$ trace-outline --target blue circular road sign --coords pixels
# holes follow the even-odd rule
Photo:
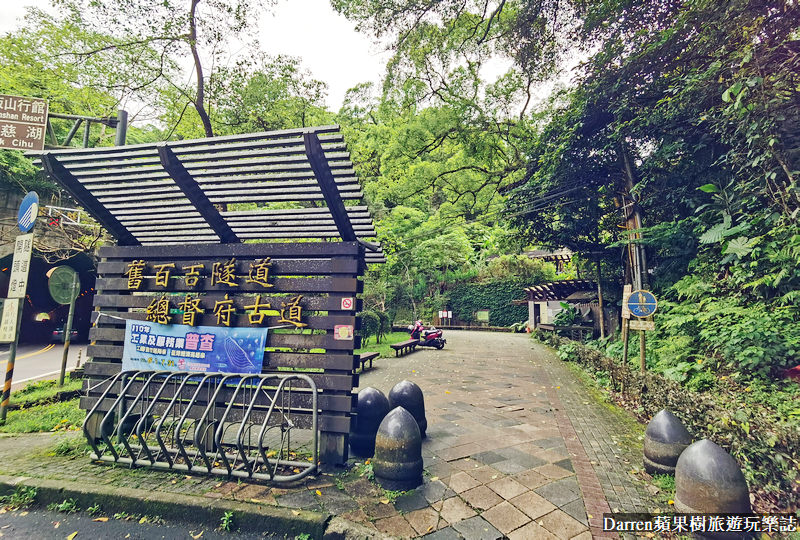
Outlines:
[[[28,192],[21,202],[18,214],[18,226],[22,233],[27,233],[34,227],[39,211],[39,198],[36,192]]]
[[[628,300],[628,308],[633,315],[643,318],[654,314],[657,309],[657,300],[651,292],[643,290],[637,290],[632,292]]]

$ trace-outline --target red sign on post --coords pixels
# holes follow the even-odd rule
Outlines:
[[[0,95],[0,148],[20,150],[44,150],[48,112],[48,105],[45,99],[5,95]]]

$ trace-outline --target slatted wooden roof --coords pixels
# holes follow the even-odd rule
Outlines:
[[[335,125],[193,140],[101,148],[45,151],[39,155],[39,161],[50,177],[66,189],[122,245],[155,245],[221,243],[236,243],[249,240],[330,239],[362,242],[376,235],[371,215],[362,200],[363,195],[340,128]],[[367,263],[385,262],[379,246],[368,244]],[[258,209],[240,210],[232,206],[237,203],[256,203]],[[280,210],[270,203],[286,203]]]
[[[592,280],[559,280],[535,286],[524,288],[528,296],[528,301],[565,300],[571,295],[579,291],[591,291],[596,289],[596,283]]]

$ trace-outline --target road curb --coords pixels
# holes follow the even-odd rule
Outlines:
[[[20,485],[36,488],[35,502],[44,507],[52,503],[60,503],[67,499],[74,499],[78,508],[85,509],[99,503],[104,514],[112,515],[121,512],[159,517],[168,521],[201,525],[211,528],[217,528],[225,512],[234,512],[235,527],[243,532],[268,532],[275,535],[293,538],[298,535],[307,534],[312,540],[322,540],[330,515],[221,499],[212,499],[175,493],[156,492],[137,489],[97,485],[90,485],[66,481],[55,481],[23,476],[19,477],[0,475],[0,495],[9,495]]]

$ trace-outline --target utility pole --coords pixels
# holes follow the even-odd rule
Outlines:
[[[626,227],[628,231],[641,230],[643,226],[642,222],[641,209],[634,194],[635,177],[629,156],[622,142],[620,148],[625,176],[625,189],[622,208],[626,219]],[[633,290],[640,290],[647,289],[647,268],[645,251],[641,243],[633,241],[641,240],[641,232],[629,233],[629,262],[631,266],[631,276],[633,280]],[[640,373],[644,373],[646,369],[646,361],[645,357],[646,347],[644,330],[640,330]],[[629,332],[629,319],[623,319],[623,362],[627,362]]]

